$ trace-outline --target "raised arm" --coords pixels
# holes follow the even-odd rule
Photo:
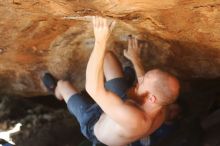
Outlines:
[[[133,107],[126,104],[115,94],[111,92],[106,90],[104,87],[104,79],[103,66],[104,58],[106,47],[106,43],[109,37],[111,32],[114,25],[114,22],[107,23],[107,20],[103,18],[97,17],[96,16],[93,20],[95,39],[95,45],[90,57],[89,60],[86,71],[86,90],[106,114],[120,125],[125,126],[127,125],[128,128],[132,128],[132,126],[134,126],[138,127],[139,123],[143,117],[143,115],[141,111],[136,108]]]
[[[128,49],[126,50],[124,50],[124,56],[131,61],[134,67],[138,81],[139,83],[140,79],[141,81],[145,73],[144,68],[142,65],[140,56],[141,52],[141,47],[138,43],[137,39],[131,36],[129,36],[128,41]]]
[[[97,91],[104,90],[104,80],[103,67],[104,59],[106,48],[106,44],[109,38],[111,32],[114,26],[114,22],[112,21],[108,23],[106,19],[99,17],[93,17],[93,26],[95,38],[95,43],[94,48],[91,54],[87,65],[86,74],[86,89],[90,95],[94,95],[97,94]]]

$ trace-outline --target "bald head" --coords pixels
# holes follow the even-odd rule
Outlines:
[[[175,101],[179,94],[179,89],[180,87],[179,82],[176,77],[166,72],[162,71],[158,69],[155,69],[150,71],[147,73],[152,75],[150,76],[155,79],[154,80],[152,87],[151,93],[155,95],[157,98],[157,102],[162,105],[167,105],[173,103]]]

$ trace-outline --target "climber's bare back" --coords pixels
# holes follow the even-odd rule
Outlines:
[[[161,112],[154,114],[156,115],[150,115],[148,116],[143,110],[143,119],[148,119],[144,121],[146,122],[140,122],[138,126],[139,126],[139,128],[134,130],[125,128],[128,125],[124,126],[125,127],[119,125],[108,116],[104,113],[103,113],[98,121],[95,125],[94,130],[94,132],[99,141],[110,146],[123,146],[132,142],[136,140],[149,135],[153,132],[158,128],[160,127],[160,125],[164,122],[165,112],[163,111],[159,111]],[[133,103],[128,100],[126,103],[128,105],[137,107],[137,105]],[[141,118],[140,121],[143,121]]]

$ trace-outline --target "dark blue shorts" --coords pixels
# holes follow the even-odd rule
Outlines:
[[[103,112],[101,108],[95,103],[94,102],[91,97],[80,94],[82,93],[78,93],[71,96],[67,103],[67,106],[70,113],[75,116],[80,125],[81,131],[83,135],[93,143],[96,144],[96,143],[100,143],[94,134],[93,130],[95,123],[99,120],[100,116],[102,113]],[[105,84],[105,88],[110,91],[114,92],[116,94],[123,100],[127,99],[126,92],[130,86],[130,85],[126,79],[124,78],[115,78],[115,79],[108,81]]]

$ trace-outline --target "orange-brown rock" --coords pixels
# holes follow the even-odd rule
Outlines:
[[[128,34],[132,34],[136,36],[145,44],[143,49],[142,58],[145,65],[146,69],[159,67],[173,73],[182,79],[200,78],[211,78],[220,77],[220,0],[168,0],[164,1],[154,0],[55,0],[0,0],[0,94],[27,96],[34,96],[47,94],[40,81],[40,77],[42,73],[48,71],[54,74],[58,78],[70,79],[77,86],[82,89],[84,85],[86,64],[94,43],[94,38],[92,30],[91,16],[98,15],[105,17],[109,17],[118,20],[118,24],[114,30],[108,47],[115,50],[122,62],[126,62],[122,55],[122,50],[126,48],[126,38]]]

